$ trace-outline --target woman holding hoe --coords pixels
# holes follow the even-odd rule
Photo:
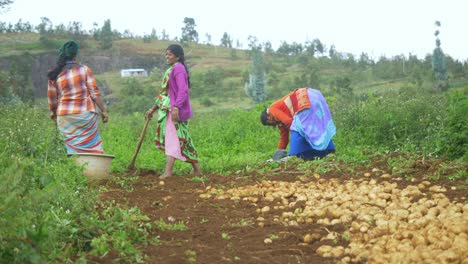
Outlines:
[[[160,92],[153,105],[145,114],[146,118],[151,118],[154,111],[158,110],[158,122],[155,140],[155,146],[165,152],[166,156],[166,167],[164,172],[159,178],[165,178],[173,176],[173,167],[176,159],[191,163],[192,165],[194,174],[201,174],[198,162],[198,155],[189,132],[188,120],[193,116],[189,96],[190,80],[188,70],[185,63],[184,50],[180,45],[174,44],[168,46],[165,54],[166,60],[169,66],[164,75]]]

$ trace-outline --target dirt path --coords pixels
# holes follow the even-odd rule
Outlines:
[[[446,208],[457,210],[462,225],[468,224],[468,207],[464,206],[467,194],[465,181],[440,181],[435,184],[428,184],[426,177],[437,170],[437,163],[414,164],[404,178],[390,174],[392,170],[380,160],[375,160],[373,165],[365,168],[356,168],[350,173],[338,167],[321,175],[315,174],[286,165],[262,175],[255,171],[247,174],[238,174],[225,177],[217,175],[206,175],[206,182],[199,182],[188,176],[171,177],[160,182],[156,172],[135,172],[140,178],[133,186],[133,191],[129,192],[108,182],[108,191],[102,194],[103,199],[115,200],[119,203],[137,207],[155,223],[159,223],[159,228],[154,228],[152,236],[159,236],[160,242],[145,248],[144,252],[148,257],[147,263],[297,263],[378,262],[378,258],[372,254],[378,253],[377,242],[371,240],[374,234],[384,238],[390,232],[404,232],[408,227],[403,230],[387,228],[381,235],[378,215],[393,215],[392,205],[406,202],[400,197],[407,197],[412,204],[406,205],[407,215],[398,218],[398,225],[404,227],[401,221],[409,223],[417,201],[425,201],[436,194],[435,207],[443,200]],[[463,247],[468,245],[468,230],[462,228],[446,238],[450,240],[450,246],[442,249],[455,256],[455,261],[465,256],[459,248],[453,245],[455,241]],[[354,201],[358,209],[346,215],[347,210],[342,210],[347,189],[351,190],[346,199]],[[410,241],[415,249],[413,237],[418,236],[413,231],[410,238],[400,238],[399,243]],[[370,242],[373,248],[366,251],[357,251],[359,245],[369,246]],[[112,254],[97,262],[108,263],[113,262]],[[185,230],[165,230],[163,223]],[[388,194],[385,198],[373,197],[374,192],[365,190],[366,186],[375,191],[375,195]],[[430,247],[431,243],[427,237],[424,243]],[[397,260],[401,254],[388,257]],[[390,223],[394,218],[381,218]],[[363,197],[374,198],[364,202]],[[390,251],[383,248],[382,254]],[[368,215],[377,218],[367,219]],[[385,243],[393,242],[388,238]]]

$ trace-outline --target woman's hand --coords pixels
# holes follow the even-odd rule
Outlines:
[[[152,108],[150,108],[145,114],[145,119],[151,119],[153,115],[153,112],[156,111]]]
[[[278,161],[288,156],[287,151],[284,149],[277,149],[274,154],[272,158],[273,161]]]
[[[105,111],[101,112],[101,114],[103,123],[107,123],[108,121],[108,113]]]
[[[171,114],[172,114],[172,121],[175,122],[179,121],[179,109],[176,107],[174,107]]]
[[[50,117],[52,120],[56,120],[57,118],[56,112],[55,111],[51,111],[50,113]]]

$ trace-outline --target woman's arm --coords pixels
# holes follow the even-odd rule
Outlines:
[[[108,120],[108,114],[105,107],[103,102],[101,98],[101,96],[97,96],[99,97],[95,97],[94,100],[98,106],[101,111],[102,119],[105,124]]]
[[[174,86],[177,86],[170,89],[176,89],[176,97],[173,106],[178,108],[179,109],[183,107],[189,96],[188,77],[185,68],[182,64],[179,64],[174,67],[172,75],[174,79],[176,85]]]
[[[147,119],[151,119],[154,112],[155,111],[159,108],[158,107],[155,103],[145,114],[145,118]]]
[[[86,85],[91,97],[93,100],[97,105],[101,111],[101,113],[102,119],[104,123],[108,122],[108,114],[104,104],[101,97],[101,93],[97,85],[96,81],[92,72],[90,68],[86,66],[85,65],[86,73]]]
[[[58,104],[57,93],[57,88],[55,85],[55,83],[49,80],[48,83],[48,93],[47,91],[48,96],[48,100],[50,112],[50,118],[52,119],[56,119],[57,114],[56,112]]]
[[[289,143],[289,135],[290,131],[288,127],[283,125],[281,125],[278,127],[280,131],[280,139],[278,144],[277,149],[286,149]]]

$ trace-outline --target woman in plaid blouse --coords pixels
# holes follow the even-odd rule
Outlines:
[[[90,68],[77,62],[76,57],[80,46],[75,41],[68,41],[60,48],[56,66],[48,72],[48,99],[50,111],[50,117],[56,121],[59,129],[64,138],[68,154],[79,153],[92,153],[103,154],[102,142],[97,125],[98,115],[96,104],[101,111],[102,119],[104,123],[108,121],[108,115],[101,98],[101,94],[99,90],[92,72]]]

